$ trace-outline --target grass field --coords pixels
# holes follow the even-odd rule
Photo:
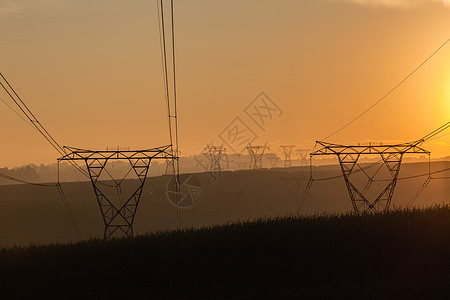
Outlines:
[[[290,217],[231,224],[200,229],[165,232],[126,239],[102,240],[91,240],[74,244],[46,245],[0,249],[0,298],[34,298],[42,296],[49,298],[143,298],[170,299],[175,298],[242,299],[269,299],[299,297],[335,297],[343,295],[352,298],[391,298],[409,296],[415,298],[446,297],[450,291],[450,205],[417,210],[404,210],[375,215],[356,216],[351,214],[331,216]]]

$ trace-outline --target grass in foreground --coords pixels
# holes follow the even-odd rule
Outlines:
[[[273,298],[303,296],[347,295],[356,298],[402,296],[406,294],[416,296],[444,295],[450,291],[450,205],[419,210],[405,210],[376,215],[356,216],[350,214],[335,216],[315,216],[300,218],[293,217],[263,220],[201,229],[166,232],[110,241],[92,240],[75,244],[36,246],[0,250],[0,296],[18,298],[41,295],[48,297],[77,298],[212,298]]]

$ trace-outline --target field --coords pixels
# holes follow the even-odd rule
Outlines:
[[[309,172],[308,168],[292,167],[254,170],[226,171],[214,178],[206,173],[197,173],[193,175],[199,180],[202,189],[199,201],[195,206],[183,208],[181,212],[181,227],[185,228],[221,225],[234,222],[264,218],[275,218],[295,214],[308,180]],[[25,246],[33,243],[76,242],[78,239],[55,187],[45,187],[17,184],[0,186],[0,248],[17,245]],[[169,202],[166,195],[168,176],[148,177],[134,224],[135,233],[142,234],[177,229],[176,207]],[[64,182],[62,186],[77,223],[84,238],[95,238],[103,236],[103,226],[101,217],[90,182]],[[352,206],[342,177],[326,181],[315,181],[300,214],[305,215],[324,214],[338,214],[351,212]],[[450,186],[447,180],[436,179],[432,181],[414,203],[418,207],[428,207],[438,204],[449,204]],[[406,180],[399,180],[392,201],[392,208],[405,207],[424,182],[427,177],[419,177]],[[400,178],[426,173],[428,169],[428,163],[405,163],[400,172]],[[342,174],[337,165],[314,167],[314,179],[331,177]],[[292,196],[283,178],[300,177],[298,193]],[[432,171],[450,168],[450,161],[432,162]],[[434,176],[450,176],[450,170]],[[355,175],[360,176],[364,188],[365,180],[361,172]],[[377,188],[375,183],[372,188]]]
[[[383,214],[358,216],[351,214],[322,215],[261,219],[255,221],[194,229],[159,232],[126,239],[115,239],[107,241],[95,239],[73,244],[61,244],[7,248],[0,250],[0,291],[2,298],[36,298],[40,296],[56,298],[155,298],[160,299],[185,298],[229,299],[254,298],[316,297],[387,298],[411,296],[418,298],[444,297],[450,290],[450,205],[422,209],[398,210]]]

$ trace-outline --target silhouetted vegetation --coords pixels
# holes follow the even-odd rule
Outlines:
[[[108,240],[91,240],[75,244],[50,245],[9,248],[0,251],[0,290],[4,297],[25,297],[41,295],[48,297],[77,298],[101,298],[105,297],[122,298],[279,298],[297,296],[347,295],[353,298],[391,297],[409,295],[417,297],[444,294],[450,292],[450,205],[419,210],[400,210],[384,214],[357,216],[350,214],[331,216],[289,217],[232,224],[201,229],[164,232],[131,238]]]

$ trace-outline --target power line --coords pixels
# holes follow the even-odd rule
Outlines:
[[[393,145],[387,146],[395,149],[399,147],[407,146],[407,148],[418,149],[413,151],[415,153],[423,152],[427,153],[429,158],[428,167],[428,173],[401,178],[397,178],[403,153],[401,155],[399,160],[397,156],[396,161],[398,164],[394,175],[386,160],[383,155],[386,151],[382,145],[377,146],[382,148],[377,151],[382,157],[383,162],[389,170],[394,179],[376,181],[391,181],[386,188],[374,202],[370,203],[349,181],[348,177],[352,173],[353,167],[356,164],[360,154],[364,151],[357,153],[357,159],[352,162],[353,166],[349,169],[344,170],[343,161],[339,154],[345,151],[338,152],[334,151],[338,156],[342,172],[342,175],[335,176],[326,178],[314,179],[312,172],[312,156],[318,153],[310,153],[310,177],[302,198],[297,209],[297,213],[301,210],[312,186],[313,181],[322,181],[335,179],[343,177],[345,179],[355,211],[358,211],[359,208],[355,201],[368,203],[369,205],[367,209],[373,209],[375,202],[379,202],[380,197],[390,188],[393,192],[393,188],[398,180],[403,180],[421,177],[424,176],[428,176],[425,182],[416,193],[408,204],[408,206],[411,205],[434,178],[430,175],[444,172],[450,170],[450,168],[448,168],[431,172],[430,152],[420,148],[419,146],[444,131],[450,128],[450,122],[448,122],[429,133],[420,139],[409,143]],[[367,176],[369,175],[363,170],[376,165],[381,162],[379,161],[363,168],[358,165],[360,169],[354,172],[362,171],[369,179],[364,190],[366,191],[373,181],[373,176]],[[335,147],[344,149],[349,148],[355,151],[354,146],[344,146],[325,143]],[[392,196],[392,191],[385,200],[389,200],[384,208],[387,209]],[[353,190],[358,194],[359,198],[354,197]],[[446,176],[437,178],[441,179],[448,179],[450,177]],[[329,154],[321,150],[320,154],[324,155]],[[320,144],[324,146],[324,142],[316,142]],[[372,147],[370,146],[358,146],[359,147]],[[347,156],[352,154],[346,154]]]
[[[170,1],[171,18],[172,52],[173,76],[173,87],[174,115],[172,111],[170,100],[168,72],[167,57],[163,1],[159,1],[161,13],[161,19],[159,23],[160,27],[160,38],[162,38],[163,71],[165,95],[167,101],[167,105],[169,122],[169,129],[171,153],[174,157],[173,133],[172,126],[172,117],[174,122],[176,148],[176,158],[178,163],[178,133],[177,110],[176,79],[175,50],[174,11],[173,4],[173,0]],[[62,147],[44,127],[35,116],[3,75],[0,72],[0,77],[4,80],[5,84],[0,80],[0,84],[5,91],[20,110],[26,118],[22,116],[7,103],[2,98],[1,100],[12,110],[27,123],[38,131],[63,158],[66,154],[65,147]],[[63,201],[70,219],[81,239],[81,236],[78,227],[69,206],[59,181],[59,164],[58,167],[58,182],[56,185]],[[53,186],[51,185],[37,184],[14,178],[4,174],[3,178],[26,184],[45,186]],[[89,174],[76,163],[70,160],[71,165],[85,176],[89,177]],[[177,172],[176,177],[178,190],[179,188],[179,165],[177,162]]]
[[[399,180],[404,180],[417,178],[426,176],[434,174],[442,173],[443,172],[450,171],[450,168],[445,168],[447,169],[443,169],[427,173],[416,175],[405,177],[399,178]],[[435,179],[434,177],[431,179]]]
[[[2,98],[0,96],[0,100],[12,111],[19,117],[28,125],[30,126],[35,130],[37,129],[28,121],[21,115]]]
[[[442,169],[435,171],[426,173],[415,175],[404,177],[399,177],[398,180],[406,180],[423,177],[448,171],[450,171],[450,168],[444,168],[446,169]],[[336,179],[343,177],[342,175],[338,175],[336,176],[314,179],[314,181],[324,181]],[[433,179],[446,179],[446,177],[433,177]],[[374,180],[379,182],[382,181],[390,181],[388,180]],[[357,173],[361,171],[357,170],[352,173]]]
[[[431,182],[432,178],[431,176],[428,176],[426,180],[419,189],[413,196],[406,206],[407,207],[411,206],[413,203],[420,195],[428,185]]]
[[[175,141],[176,145],[175,146],[175,150],[178,152],[178,124],[177,103],[177,96],[176,75],[176,69],[175,48],[175,40],[174,19],[174,11],[173,0],[171,0],[171,18],[172,40],[172,55],[173,77],[173,86],[174,112],[174,116],[172,116],[175,120]],[[178,153],[177,154],[176,156],[178,157]]]
[[[7,86],[7,88],[1,81],[0,84],[13,101],[19,108],[30,122],[44,137],[61,155],[65,155],[64,150],[49,133],[42,125],[23,101],[14,89],[5,78],[1,72],[0,74],[1,78],[3,79]],[[12,95],[14,93],[15,97]]]
[[[180,171],[179,156],[178,122],[177,103],[176,67],[175,50],[175,40],[174,17],[174,7],[173,0],[170,1],[170,20],[171,46],[172,80],[173,80],[172,87],[172,98],[169,89],[169,72],[167,51],[166,26],[166,21],[164,17],[164,7],[163,0],[160,0],[157,4],[158,11],[159,31],[160,36],[163,71],[163,81],[167,105],[169,128],[170,149],[172,155],[176,161],[176,166],[174,174],[174,178],[177,186],[177,190],[179,190],[180,180],[179,175]],[[180,213],[179,208],[177,205],[177,222],[179,225]],[[173,99],[173,107],[171,104],[171,99]]]
[[[20,179],[7,175],[3,173],[0,173],[0,177],[8,180],[24,184],[32,185],[36,186],[53,187],[56,185],[54,184],[44,184],[31,182],[24,180]]]
[[[24,115],[28,121],[21,117],[23,119],[41,134],[60,155],[63,156],[65,155],[65,150],[53,137],[45,128],[31,111],[7,80],[1,72],[0,76],[6,84],[0,81],[1,86]],[[88,177],[87,172],[74,162],[70,162],[72,165],[74,167],[85,176]]]
[[[162,36],[162,49],[163,69],[164,83],[165,95],[168,113],[169,131],[170,145],[173,145],[172,132],[171,116],[170,97],[169,89],[168,74],[167,54],[166,45],[165,25],[164,10],[164,5],[162,0],[160,0],[160,13],[161,19],[160,36]]]
[[[352,124],[359,119],[377,105],[382,101],[400,86],[414,74],[437,53],[450,41],[450,39],[447,39],[442,45],[429,56],[417,67],[411,72],[402,80],[390,90],[383,96],[373,104],[349,122],[340,128],[323,139],[321,140],[326,140],[338,133]]]
[[[427,140],[430,141],[442,138],[446,136],[450,135],[450,133],[446,133],[448,134],[444,134],[440,136],[429,139]]]
[[[426,135],[419,140],[417,141],[421,142],[424,142],[431,139],[442,132],[450,128],[450,122],[448,122],[446,123],[440,127]]]
[[[56,186],[63,203],[63,204],[76,233],[80,241],[84,239],[83,238],[82,235],[75,218],[71,210],[64,192],[60,183],[58,182]]]
[[[174,17],[174,9],[173,0],[171,0],[171,9],[172,45],[172,51],[173,73],[173,86],[174,92],[173,90],[174,98],[174,114],[175,140],[175,148],[176,166],[175,183],[176,181],[177,197],[178,197],[177,201],[179,201],[180,193],[180,169],[179,150],[179,146],[178,123],[177,100],[176,70],[175,47],[175,40]],[[177,204],[178,223],[180,223],[180,208]],[[173,145],[171,149],[173,150]],[[173,156],[173,151],[172,153]]]
[[[439,134],[450,128],[450,122],[448,122],[443,125],[429,133],[420,139],[412,143],[425,143],[426,141],[433,140],[433,136],[434,137]],[[433,172],[431,172],[424,174],[402,178],[400,178],[397,180],[407,179],[426,176],[428,175],[437,173],[445,171],[450,169],[444,169],[439,171]],[[352,173],[357,173],[363,171],[379,164],[383,161],[382,160],[378,160],[378,161],[364,167],[360,168],[360,170],[357,170]],[[343,177],[343,175],[338,175],[336,176],[328,177],[324,178],[314,179],[314,181],[323,181],[337,179]],[[381,180],[376,180],[379,181]]]
[[[32,186],[49,187],[56,187],[60,196],[67,214],[68,214],[69,219],[79,239],[82,240],[82,236],[77,223],[71,210],[69,204],[65,195],[62,189],[62,187],[59,181],[59,174],[58,177],[58,182],[55,184],[50,184],[36,183],[20,179],[7,175],[3,173],[0,173],[0,178],[4,178],[5,179],[23,184],[32,185]]]
[[[0,84],[10,98],[22,112],[27,119],[21,118],[31,125],[44,137],[59,154],[63,156],[66,154],[64,149],[43,126],[17,93],[1,72],[0,75],[4,82],[0,81]],[[80,239],[82,239],[82,237],[75,219],[65,196],[63,192],[60,184],[58,180],[56,186],[60,195],[67,213],[72,224],[76,232]],[[0,177],[4,178],[21,183],[38,186],[52,186],[52,185],[32,183],[30,182],[12,177],[5,174],[1,174]],[[72,162],[72,165],[82,173],[87,175],[85,171],[78,165]],[[58,178],[59,180],[59,166],[58,167]]]

